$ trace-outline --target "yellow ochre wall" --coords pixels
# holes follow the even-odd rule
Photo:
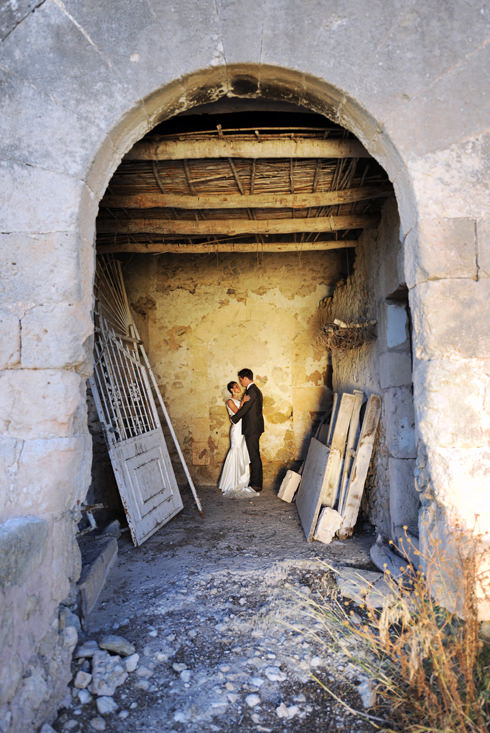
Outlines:
[[[237,371],[243,367],[250,367],[264,396],[265,432],[261,440],[265,487],[275,485],[281,479],[285,469],[302,456],[302,449],[317,413],[326,410],[332,395],[326,386],[327,354],[317,341],[318,302],[330,292],[340,273],[340,255],[332,252],[274,254],[135,255],[125,260],[123,267],[129,298],[154,371],[194,481],[201,485],[216,485],[229,442],[229,421],[224,403],[223,391],[230,380],[237,380]]]

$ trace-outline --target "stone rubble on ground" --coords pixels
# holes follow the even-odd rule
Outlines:
[[[96,729],[114,733],[136,730],[158,731],[163,729],[178,733],[199,733],[203,731],[256,730],[286,733],[298,730],[320,730],[324,729],[368,731],[367,725],[349,715],[312,680],[312,674],[331,683],[330,669],[350,680],[349,695],[362,680],[329,645],[321,646],[313,635],[321,631],[321,624],[309,618],[306,625],[297,600],[299,594],[309,601],[318,599],[325,581],[325,570],[315,557],[297,557],[298,542],[288,550],[286,561],[277,557],[276,544],[264,553],[259,568],[256,556],[247,561],[249,553],[229,551],[231,560],[221,561],[222,547],[214,554],[196,555],[196,548],[189,539],[174,557],[175,572],[158,585],[156,573],[146,584],[137,581],[145,576],[149,568],[127,547],[126,572],[135,562],[134,591],[124,587],[125,577],[120,577],[95,615],[89,638],[82,633],[73,661],[72,695],[53,724],[55,732],[90,733]],[[171,566],[172,547],[163,534],[154,539],[158,557]],[[114,588],[121,586],[124,599],[124,624],[119,616],[122,603]],[[358,696],[352,704],[359,710],[363,705]],[[234,542],[240,543],[235,525]],[[304,542],[305,552],[312,551]]]

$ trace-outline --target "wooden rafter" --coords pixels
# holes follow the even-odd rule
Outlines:
[[[155,193],[113,194],[106,196],[102,202],[102,208],[138,208],[142,209],[155,208],[196,209],[260,208],[300,208],[321,207],[356,202],[389,195],[391,187],[379,186],[367,186],[336,191],[288,194],[268,193],[246,195],[233,193],[215,194],[198,194],[194,195]]]
[[[125,233],[169,234],[203,236],[218,234],[232,236],[247,234],[290,234],[296,232],[322,232],[337,231],[347,229],[359,229],[375,226],[378,222],[378,216],[360,215],[349,215],[345,216],[315,217],[308,218],[248,220],[244,219],[212,219],[204,220],[146,219],[104,220],[98,221],[98,232],[102,234]]]
[[[257,159],[262,158],[274,159],[279,158],[367,158],[371,156],[359,141],[351,139],[304,139],[300,138],[271,140],[238,140],[231,137],[184,140],[140,141],[125,155],[125,160],[169,160],[192,159],[237,158]]]
[[[100,244],[97,251],[101,254],[130,253],[143,253],[152,254],[175,253],[187,254],[196,253],[211,253],[216,252],[225,253],[229,252],[246,253],[261,252],[265,253],[299,251],[303,252],[310,251],[322,251],[352,248],[358,243],[354,240],[343,240],[341,241],[329,241],[304,243],[284,242],[259,243],[255,242],[203,243],[188,244],[172,243],[122,243]]]

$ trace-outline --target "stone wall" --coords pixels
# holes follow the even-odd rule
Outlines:
[[[332,298],[326,300],[323,317],[329,320],[337,318],[347,322],[359,322],[376,321],[375,339],[349,351],[334,351],[332,355],[333,383],[336,392],[362,388],[366,397],[374,392],[382,396],[382,412],[375,455],[375,472],[368,485],[366,505],[370,519],[381,533],[388,537],[397,537],[400,528],[406,525],[414,535],[418,535],[419,498],[415,488],[414,472],[416,455],[412,381],[411,329],[407,289],[404,281],[402,248],[399,237],[399,220],[395,200],[388,200],[384,207],[379,229],[364,232],[359,241],[352,273],[343,281],[338,284]]]
[[[41,590],[47,607],[26,620],[18,613],[0,660],[3,669],[16,653],[24,674],[32,658],[41,674],[41,640],[51,633],[61,598],[66,598],[77,567],[73,538],[77,502],[83,499],[90,481],[90,444],[86,428],[85,383],[90,367],[94,227],[98,203],[124,153],[159,121],[194,106],[226,95],[287,100],[326,115],[353,132],[390,175],[397,196],[404,271],[413,322],[413,375],[417,444],[417,483],[422,493],[422,527],[429,525],[444,539],[458,520],[472,528],[477,513],[482,531],[490,529],[490,506],[485,497],[489,470],[490,402],[488,398],[490,343],[489,132],[490,97],[485,93],[490,63],[490,12],[478,0],[413,0],[407,3],[387,3],[382,0],[313,0],[306,5],[291,0],[236,2],[183,0],[174,5],[162,0],[135,2],[5,2],[0,9],[2,109],[0,120],[0,345],[0,448],[2,479],[0,521],[31,516],[46,522],[49,559],[35,575],[3,593],[4,608],[19,607]],[[26,679],[3,690],[2,704],[17,710]],[[37,716],[33,701],[22,706],[25,723],[14,724],[24,733]],[[55,657],[58,641],[46,643]],[[59,697],[57,687],[51,697],[53,706]]]
[[[194,480],[197,484],[216,485],[229,442],[229,421],[224,403],[223,391],[229,381],[237,379],[237,370],[245,366],[252,368],[264,396],[265,433],[261,441],[265,485],[277,485],[287,468],[304,456],[304,448],[313,425],[330,406],[331,392],[327,385],[327,352],[318,341],[318,304],[332,289],[340,274],[341,255],[332,252],[320,253],[305,252],[259,255],[140,256],[131,258],[124,271],[129,297],[164,398]]]

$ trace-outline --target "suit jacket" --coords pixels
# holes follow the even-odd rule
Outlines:
[[[263,401],[262,393],[253,382],[247,390],[247,394],[251,399],[244,403],[235,414],[231,416],[231,421],[236,424],[240,420],[242,420],[242,435],[261,435],[264,431],[264,423],[262,411]]]

